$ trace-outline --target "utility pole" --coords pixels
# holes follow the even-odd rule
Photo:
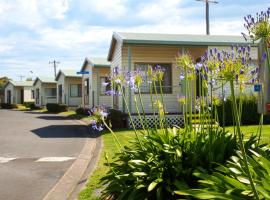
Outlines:
[[[56,72],[57,64],[61,63],[55,60],[52,61],[50,61],[49,64],[53,64],[55,77],[56,79]]]
[[[209,20],[209,3],[219,4],[218,3],[217,1],[209,0],[195,0],[198,1],[205,2],[206,6],[206,34],[209,35],[210,35]]]
[[[20,79],[21,82],[25,76],[20,75],[18,76]]]

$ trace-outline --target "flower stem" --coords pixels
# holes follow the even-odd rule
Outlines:
[[[243,135],[242,137],[240,126],[241,126],[240,122],[239,113],[238,113],[236,100],[234,92],[234,84],[233,80],[230,80],[231,94],[232,98],[232,102],[234,113],[235,122],[236,128],[236,132],[238,136],[239,141],[240,149],[243,155],[243,159],[247,175],[250,182],[251,187],[254,194],[255,199],[259,199],[258,194],[256,190],[255,185],[252,178],[249,168],[247,158],[243,141]]]

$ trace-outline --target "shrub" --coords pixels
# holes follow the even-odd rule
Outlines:
[[[90,108],[86,108],[80,107],[76,109],[76,114],[79,115],[86,115],[86,116],[90,115],[91,111],[91,109]]]
[[[3,109],[14,109],[18,108],[16,104],[2,103],[1,102],[0,107]]]
[[[257,109],[258,109],[257,99],[253,96],[249,97],[243,97],[242,102],[242,110],[241,121],[243,125],[255,125],[259,124],[260,118],[260,114],[259,114]],[[233,115],[232,105],[232,101],[229,97],[224,103],[225,111],[225,126],[232,126],[234,122],[233,121],[234,116]],[[217,105],[218,116],[220,124],[223,125],[223,105],[219,105],[218,107]],[[269,115],[265,115],[267,116],[264,116],[264,124],[266,124],[270,123],[270,117]],[[238,97],[237,102],[239,102],[239,98]]]
[[[149,135],[140,138],[140,141],[136,140],[131,147],[125,147],[123,151],[117,154],[119,158],[109,164],[110,170],[106,176],[102,180],[107,187],[103,192],[103,198],[112,197],[116,199],[177,199],[173,191],[180,187],[184,188],[195,187],[198,183],[197,179],[193,174],[194,170],[198,168],[204,169],[206,174],[213,171],[217,165],[212,163],[224,163],[234,154],[237,147],[236,138],[230,134],[221,131],[212,133],[211,141],[208,134],[202,134],[190,133],[186,135],[183,129],[172,128],[174,129],[167,129],[164,133],[161,129],[159,132],[152,131]]]
[[[175,191],[178,195],[191,196],[197,199],[204,199],[204,196],[210,196],[215,199],[256,199],[252,191],[251,185],[250,185],[247,173],[243,167],[243,154],[239,151],[236,156],[230,157],[232,158],[223,165],[219,166],[216,171],[212,174],[206,174],[202,172],[198,171],[194,173],[195,176],[202,180],[198,189],[192,189]],[[251,170],[254,181],[256,185],[257,192],[259,199],[270,199],[270,156],[270,152],[268,148],[265,148],[265,145],[261,145],[260,147],[255,150],[250,150],[247,157],[248,159],[249,167]]]
[[[25,102],[24,105],[25,107],[30,109],[33,110],[37,110],[42,109],[34,104],[36,103],[30,102]]]
[[[110,123],[113,129],[126,128],[127,126],[127,114],[126,114],[119,110],[113,109],[109,109],[108,114],[107,120],[106,120],[109,125]]]
[[[46,103],[46,107],[49,112],[55,113],[64,112],[68,110],[68,109],[67,105],[61,104],[52,103],[48,103],[47,105]]]

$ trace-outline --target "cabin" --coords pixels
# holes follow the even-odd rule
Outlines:
[[[60,70],[57,75],[55,81],[56,79],[57,87],[57,103],[62,104],[64,104],[70,107],[77,107],[82,105],[82,78],[80,74],[78,74],[76,70],[68,70],[64,69],[66,70]]]
[[[254,43],[250,40],[246,41],[243,37],[239,36],[206,35],[194,35],[172,34],[144,33],[132,33],[114,32],[112,38],[108,55],[108,59],[111,63],[111,68],[119,67],[121,70],[131,71],[139,69],[146,72],[148,65],[154,66],[159,65],[165,68],[164,80],[162,85],[165,101],[164,103],[166,110],[169,114],[180,113],[182,112],[181,107],[177,101],[177,97],[184,95],[183,84],[179,77],[181,71],[176,66],[176,56],[186,53],[191,55],[194,61],[201,57],[208,50],[214,48],[227,50],[231,50],[231,45],[250,45],[252,61],[255,63],[259,63],[259,43]],[[147,85],[146,85],[141,88],[143,101],[146,113],[152,113],[149,89]],[[127,105],[132,114],[137,113],[134,101],[134,93],[129,89],[125,89],[125,93],[127,97]],[[112,96],[112,106],[116,109],[126,112],[125,105],[121,96]],[[194,90],[197,90],[195,80],[193,86]],[[197,93],[193,91],[194,94]]]
[[[56,92],[56,83],[55,78],[49,77],[37,77],[34,82],[33,87],[34,85],[35,97],[35,104],[37,107],[46,106],[47,103],[57,103]]]
[[[9,80],[4,89],[5,97],[5,103],[14,104],[22,104],[28,102],[34,102],[34,94],[33,81],[15,81]]]
[[[109,90],[111,90],[109,83],[110,70],[110,64],[107,60],[106,58],[85,58],[84,62],[81,69],[82,77],[82,86],[83,84],[82,91],[82,105],[85,107],[92,107],[101,105],[105,105],[106,107],[110,107],[111,105],[111,97],[106,94]]]

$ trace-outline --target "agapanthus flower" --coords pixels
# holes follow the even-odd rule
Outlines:
[[[263,63],[266,59],[267,57],[267,54],[264,52],[262,55],[261,59]]]
[[[107,86],[111,83],[107,82],[103,82],[102,85],[106,87]]]
[[[215,49],[213,55],[209,54],[209,56],[205,61],[204,59],[203,63],[208,69],[208,70],[204,70],[205,74],[210,74],[213,79],[221,79],[227,81],[233,80],[237,82],[246,82],[249,80],[259,72],[257,71],[255,67],[251,65],[251,59],[248,47],[242,46],[232,46],[232,51],[227,51],[223,50],[219,51],[215,51]]]
[[[270,8],[269,8],[265,11],[261,11],[260,13],[256,13],[256,16],[254,17],[250,15],[248,15],[245,17],[244,18],[245,22],[244,27],[246,28],[251,39],[254,40],[262,39],[265,41],[267,41],[270,37],[270,27],[269,20],[270,14],[269,16],[270,10]]]
[[[182,74],[180,74],[179,78],[181,79],[179,80],[184,80],[185,76]]]

